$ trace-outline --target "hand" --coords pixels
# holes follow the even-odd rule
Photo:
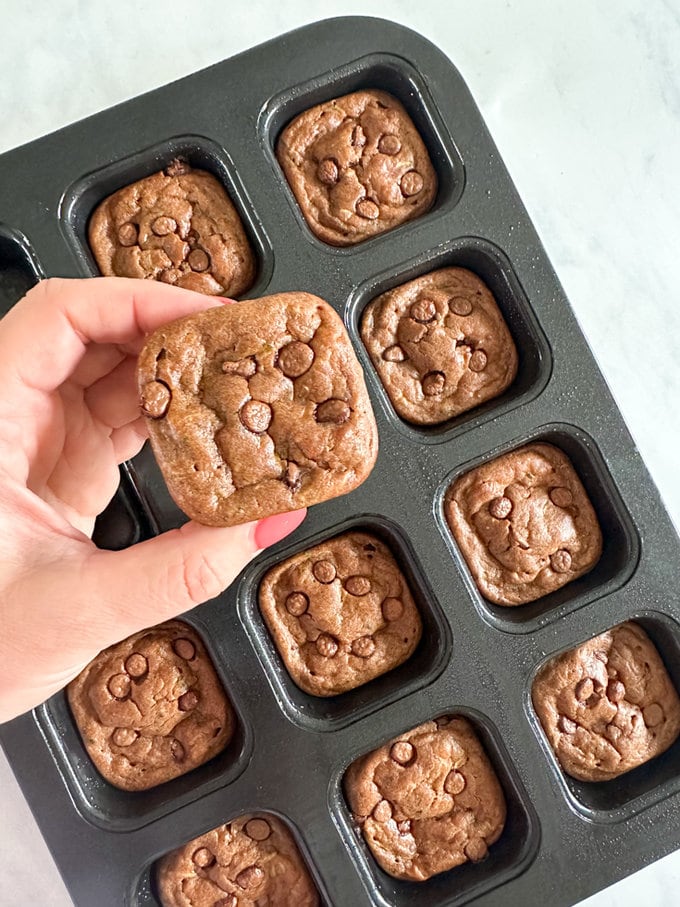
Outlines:
[[[100,650],[141,629],[165,620],[220,594],[259,550],[281,539],[300,524],[306,511],[283,514],[233,528],[211,528],[192,523],[119,552],[99,551],[90,539],[95,520],[114,494],[119,480],[118,464],[138,453],[147,435],[140,413],[135,378],[136,357],[148,332],[176,318],[224,303],[219,300],[154,282],[107,278],[82,280],[47,280],[38,284],[0,322],[0,690],[0,722],[37,705],[73,679]]]

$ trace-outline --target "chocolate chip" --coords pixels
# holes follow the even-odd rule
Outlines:
[[[616,703],[622,701],[625,697],[625,692],[626,692],[624,684],[618,680],[610,680],[607,687],[607,696],[610,701]]]
[[[292,492],[298,492],[302,483],[302,471],[298,465],[293,462],[288,462],[284,476],[285,482]]]
[[[365,146],[366,142],[366,137],[363,129],[360,125],[356,125],[353,129],[351,139],[351,143],[353,147],[361,147]]]
[[[161,272],[158,278],[160,282],[167,284],[172,285],[176,284],[178,280],[181,275],[177,269],[166,269]]]
[[[166,413],[171,401],[171,391],[165,383],[158,380],[146,382],[141,393],[141,406],[143,413],[151,418],[158,419],[163,417]]]
[[[488,848],[484,840],[480,838],[470,841],[464,848],[464,853],[471,862],[479,862],[487,856],[488,852]]]
[[[130,676],[136,679],[143,677],[148,671],[148,663],[147,658],[140,653],[133,653],[125,660],[125,669]]]
[[[587,677],[578,682],[575,688],[575,694],[578,701],[584,702],[590,698],[594,691],[594,685],[592,679]]]
[[[196,649],[193,643],[188,638],[180,637],[173,642],[173,649],[177,655],[187,661],[193,659],[196,653]]]
[[[317,178],[323,183],[327,185],[333,185],[338,181],[339,175],[339,168],[337,162],[331,158],[325,158],[319,162],[317,169]]]
[[[560,716],[558,723],[558,729],[563,733],[569,734],[573,734],[576,730],[577,726],[575,722],[570,719],[566,716]]]
[[[176,739],[172,739],[170,746],[172,757],[178,762],[183,762],[186,755],[184,747],[180,741]]]
[[[446,377],[444,373],[440,371],[434,371],[426,374],[423,378],[421,383],[424,396],[438,396],[443,392],[446,381]]]
[[[466,780],[463,774],[456,770],[451,770],[447,776],[444,783],[444,789],[446,793],[454,796],[462,793],[466,785]]]
[[[482,372],[486,366],[488,361],[487,354],[482,350],[475,350],[471,355],[468,366],[471,371],[476,372]]]
[[[178,707],[180,711],[191,711],[198,705],[199,698],[195,691],[190,690],[180,696],[178,700]]]
[[[107,685],[107,688],[110,694],[115,698],[119,700],[124,700],[129,696],[131,687],[131,678],[125,673],[117,673],[110,678]]]
[[[652,703],[642,708],[642,713],[645,724],[649,727],[655,727],[661,723],[664,718],[664,713],[662,707],[657,703]]]
[[[571,569],[572,559],[570,553],[565,549],[561,549],[550,555],[550,563],[553,570],[557,573],[566,573]]]
[[[344,424],[350,418],[351,410],[347,402],[335,398],[331,398],[319,404],[316,409],[315,417],[317,422],[326,423]]]
[[[236,884],[243,889],[254,889],[261,883],[264,878],[264,872],[258,865],[252,865],[239,872],[235,879]]]
[[[344,583],[344,587],[349,594],[359,597],[366,595],[371,591],[371,582],[368,577],[360,575],[354,575],[347,578]]]
[[[325,657],[332,657],[338,652],[338,645],[335,639],[331,636],[327,634],[320,634],[316,641],[316,646],[319,654]]]
[[[298,341],[292,341],[282,348],[279,353],[277,363],[278,366],[286,377],[293,378],[299,377],[309,370],[314,360],[315,355],[312,347],[305,343]]]
[[[397,344],[396,344],[385,349],[382,354],[383,360],[390,362],[401,362],[405,361],[407,357],[403,349]]]
[[[378,142],[378,148],[379,152],[388,155],[397,155],[401,149],[401,143],[398,137],[392,134],[386,134],[381,136]]]
[[[493,499],[489,504],[489,512],[492,517],[499,520],[507,518],[511,513],[513,506],[512,502],[507,496],[500,496]]]
[[[257,372],[257,364],[254,357],[249,357],[236,361],[224,360],[221,365],[222,373],[230,375],[235,375],[246,379],[251,377]]]
[[[409,312],[411,318],[417,322],[423,324],[432,322],[436,318],[437,310],[435,302],[428,298],[422,298],[413,303],[410,307]]]
[[[332,561],[326,560],[320,560],[313,563],[312,572],[317,581],[324,584],[331,584],[335,579],[338,571]]]
[[[298,617],[305,613],[309,605],[309,598],[305,593],[297,591],[289,594],[285,601],[285,606],[288,612],[292,615]]]
[[[158,236],[164,236],[173,233],[177,228],[177,223],[172,217],[166,216],[159,216],[152,223],[151,228],[154,234]]]
[[[473,308],[472,304],[468,298],[461,296],[453,296],[448,301],[449,310],[454,314],[462,317],[466,317],[471,313]]]
[[[272,831],[271,827],[267,821],[261,818],[253,818],[247,822],[244,828],[245,833],[252,839],[256,841],[264,841],[271,835]]]
[[[203,249],[194,248],[189,254],[187,260],[192,270],[196,272],[203,272],[209,269],[210,263],[210,259],[207,253]]]
[[[380,210],[377,204],[373,201],[366,198],[362,198],[357,201],[355,208],[357,214],[365,219],[374,220],[378,218],[380,214]]]
[[[404,611],[404,606],[402,601],[395,597],[388,597],[383,601],[381,609],[384,619],[389,622],[398,620],[402,615]]]
[[[207,848],[203,847],[198,849],[193,853],[192,858],[193,862],[199,867],[204,869],[212,865],[216,862],[216,858],[212,852]]]
[[[118,240],[120,244],[125,247],[133,246],[137,242],[138,236],[138,229],[136,225],[132,223],[125,223],[118,228]]]
[[[114,745],[121,747],[126,747],[131,745],[137,738],[139,736],[137,731],[131,728],[123,727],[118,727],[113,731],[111,739]]]
[[[403,175],[400,182],[401,193],[406,197],[414,196],[422,190],[424,183],[422,176],[416,170],[411,170]]]
[[[355,639],[352,643],[351,648],[354,655],[363,658],[368,658],[375,652],[376,646],[375,642],[371,636],[366,636]]]
[[[392,806],[387,800],[383,799],[375,806],[372,812],[372,815],[375,820],[380,823],[387,823],[392,817]]]
[[[549,495],[551,502],[556,506],[563,508],[565,508],[571,505],[573,501],[573,497],[571,491],[565,487],[555,487],[550,490]]]
[[[270,406],[266,402],[255,400],[249,400],[243,406],[240,411],[240,421],[246,429],[259,435],[268,429],[272,419],[272,411]]]
[[[415,761],[416,754],[414,746],[409,741],[396,741],[390,749],[390,756],[393,761],[402,766],[406,766]]]

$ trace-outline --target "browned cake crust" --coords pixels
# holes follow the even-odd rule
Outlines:
[[[533,704],[548,739],[564,771],[581,781],[604,781],[612,779],[656,757],[672,745],[680,732],[680,699],[655,646],[641,627],[633,622],[626,622],[551,660],[539,672],[532,686]]]
[[[464,474],[446,491],[445,514],[448,524],[481,593],[489,600],[500,605],[517,605],[535,600],[557,589],[592,569],[599,559],[602,549],[602,536],[595,512],[571,463],[563,452],[550,444],[534,443],[508,453]]]
[[[452,267],[431,272],[381,295],[368,305],[362,318],[361,335],[377,371],[397,413],[406,420],[418,424],[438,424],[501,394],[515,378],[518,363],[516,349],[510,333],[492,294],[480,278],[467,269]]]
[[[420,616],[406,581],[389,549],[375,536],[361,532],[350,532],[298,553],[270,570],[263,579],[259,593],[260,608],[283,660],[294,682],[307,693],[317,696],[331,696],[353,689],[394,668],[408,659],[417,646],[422,630]]]
[[[357,92],[323,103],[300,114],[284,130],[277,144],[276,155],[311,231],[322,240],[336,246],[352,245],[421,215],[431,207],[437,192],[437,178],[424,143],[404,107],[392,96],[382,91],[370,90]]]
[[[90,246],[103,275],[153,279],[210,295],[240,296],[252,285],[255,275],[255,258],[238,213],[218,180],[206,171],[194,170],[187,164],[175,160],[167,169],[120,189],[100,203],[91,217],[88,232]]]
[[[180,621],[171,621],[132,636],[100,653],[67,688],[69,704],[85,746],[96,767],[106,780],[120,789],[132,791],[145,790],[188,772],[212,758],[224,749],[232,737],[235,723],[232,709],[204,645],[192,628]]]
[[[362,372],[340,318],[325,301],[305,293],[288,293],[218,307],[176,321],[156,331],[148,340],[139,358],[138,375],[139,389],[153,449],[174,501],[192,518],[207,525],[234,525],[314,504],[354,490],[370,473],[378,452],[378,435]]]
[[[478,862],[486,856],[488,849],[501,835],[506,817],[505,799],[499,781],[470,723],[461,717],[444,717],[421,725],[354,762],[345,774],[344,787],[350,808],[376,861],[391,876],[420,882],[468,861]]]
[[[318,892],[290,832],[282,822],[270,813],[244,815],[189,842],[160,860],[157,870],[158,890],[162,907],[274,907],[317,907],[319,900]]]

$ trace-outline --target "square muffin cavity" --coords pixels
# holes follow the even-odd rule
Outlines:
[[[465,268],[449,267],[430,272],[380,295],[365,308],[361,324],[361,337],[396,412],[406,421],[420,425],[436,425],[471,409],[503,393],[516,377],[518,365],[517,351],[509,330],[490,290],[479,277]]]
[[[506,821],[506,802],[499,780],[470,722],[463,717],[445,716],[414,728],[354,762],[345,773],[344,790],[354,821],[360,828],[370,851],[383,870],[396,878],[421,882],[469,861],[478,862],[485,858],[489,848],[501,835]]]
[[[190,517],[207,525],[234,525],[318,503],[354,490],[369,474],[377,457],[378,435],[362,372],[341,319],[325,301],[305,293],[289,293],[217,307],[173,322],[156,331],[147,341],[139,357],[138,384],[154,452],[174,501]]]
[[[538,673],[532,687],[533,704],[547,738],[563,770],[579,781],[609,781],[658,756],[672,745],[680,733],[680,698],[654,644],[641,626],[634,622],[626,622],[549,661]]]
[[[289,674],[298,687],[313,696],[333,696],[356,688],[400,665],[412,655],[422,634],[421,618],[406,580],[389,548],[377,536],[353,530],[300,552],[270,570],[263,579],[259,591],[260,609]]]
[[[280,819],[268,813],[244,815],[193,840],[162,858],[157,867],[156,880],[161,907],[253,907],[261,904],[270,907],[316,907],[320,904],[319,894],[290,831]]]
[[[321,240],[334,246],[349,246],[393,228],[426,212],[432,205],[437,193],[437,177],[424,143],[403,105],[387,92],[376,90],[362,90],[325,102],[300,114],[283,131],[276,146],[276,155],[310,229]]]
[[[152,279],[210,295],[240,296],[249,289],[255,278],[256,260],[239,215],[221,183],[209,172],[193,168],[182,160],[175,160],[166,169],[122,188],[101,202],[92,215],[88,229],[88,241],[102,275]]]
[[[229,744],[235,728],[234,712],[210,658],[201,640],[192,628],[180,621],[170,621],[132,636],[100,653],[67,688],[69,705],[87,751],[100,774],[115,787],[129,791],[147,790],[186,773],[213,758]]]
[[[596,514],[584,488],[569,459],[560,449],[550,444],[539,442],[521,447],[465,473],[452,484],[445,495],[444,510],[448,525],[478,588],[484,597],[498,605],[513,606],[530,602],[550,593],[592,569],[602,554],[602,535]]]

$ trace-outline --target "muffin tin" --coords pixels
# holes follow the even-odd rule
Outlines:
[[[248,296],[299,289],[322,295],[341,313],[363,366],[378,422],[381,448],[376,468],[360,490],[313,508],[298,533],[256,559],[224,595],[184,616],[204,640],[238,714],[237,738],[223,754],[195,771],[150,791],[130,795],[109,786],[95,771],[78,737],[63,694],[0,728],[1,742],[77,906],[157,905],[152,864],[168,850],[247,811],[273,812],[289,824],[327,905],[420,905],[571,904],[680,846],[680,739],[661,757],[612,782],[585,785],[563,775],[548,747],[530,701],[531,680],[546,659],[629,618],[638,619],[659,649],[675,684],[680,688],[680,542],[593,358],[528,217],[459,73],[431,43],[398,25],[374,19],[342,18],[311,25],[0,157],[0,305],[4,313],[42,275],[89,276],[97,273],[85,239],[86,222],[95,205],[113,190],[164,167],[178,154],[215,174],[229,190],[259,258],[258,277]],[[257,584],[273,562],[350,528],[366,529],[386,539],[406,572],[424,616],[424,636],[413,657],[398,669],[339,698],[316,700],[293,686],[257,611]],[[418,884],[397,881],[380,870],[352,825],[342,793],[342,776],[351,760],[423,721],[446,713],[466,715],[477,728],[509,802],[507,827],[487,858]],[[569,455],[595,507],[605,538],[603,558],[591,573],[532,604],[510,609],[491,605],[478,593],[442,516],[443,493],[457,474],[535,438],[555,443]],[[358,88],[385,88],[402,101],[426,142],[439,179],[438,199],[427,215],[350,248],[332,248],[311,235],[276,160],[273,149],[280,130],[293,116],[312,105]],[[502,396],[435,429],[410,426],[395,415],[358,335],[363,307],[379,293],[439,266],[468,266],[491,286],[521,355],[518,377]],[[121,468],[121,488],[97,524],[96,540],[102,547],[121,548],[183,522],[147,449]]]

